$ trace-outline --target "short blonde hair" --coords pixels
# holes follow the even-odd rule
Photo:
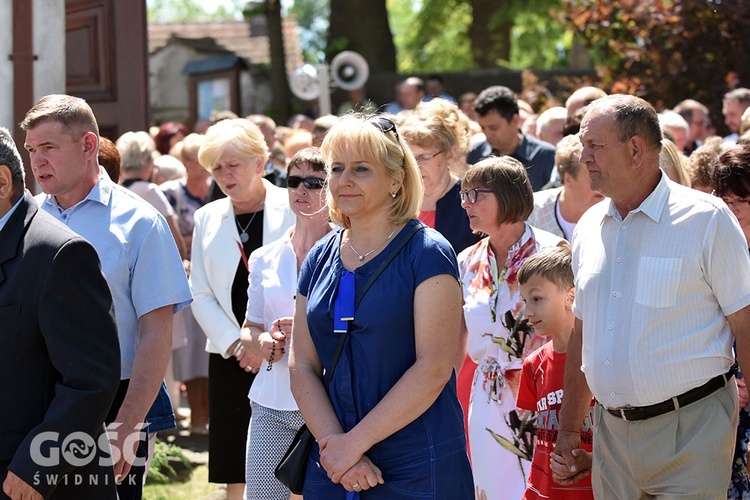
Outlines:
[[[390,178],[400,180],[403,171],[402,185],[395,198],[391,200],[389,206],[392,223],[401,224],[418,216],[422,198],[422,188],[421,179],[415,158],[393,124],[393,128],[384,132],[382,125],[384,118],[376,116],[370,117],[359,115],[346,115],[329,130],[321,146],[321,152],[326,163],[329,167],[341,157],[350,156],[384,166]],[[351,226],[349,218],[338,209],[329,189],[328,202],[331,218],[335,223],[347,229]]]
[[[570,247],[563,245],[537,252],[525,260],[518,272],[518,281],[521,286],[529,281],[533,276],[539,275],[544,279],[556,285],[559,290],[566,291],[574,286],[574,274],[572,268],[572,255]]]
[[[223,120],[209,127],[206,132],[204,141],[199,150],[198,159],[201,165],[210,172],[215,168],[222,154],[229,148],[248,157],[261,157],[264,165],[268,158],[268,150],[262,133],[258,126],[243,118]]]
[[[470,150],[468,129],[462,117],[462,113],[455,104],[444,99],[432,99],[431,101],[418,103],[415,113],[409,115],[402,127],[402,135],[408,143],[423,148],[436,147],[443,151],[449,150],[455,147],[456,158],[460,158]]]

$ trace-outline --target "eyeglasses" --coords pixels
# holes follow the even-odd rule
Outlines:
[[[472,204],[476,203],[477,199],[478,193],[492,193],[492,190],[484,189],[478,189],[474,188],[469,190],[463,191],[463,190],[459,192],[461,202],[463,203],[467,201]]]
[[[730,209],[734,209],[738,210],[747,206],[750,205],[750,200],[741,198],[733,199],[735,200],[730,200],[723,198],[722,199],[724,202]]]
[[[420,166],[426,163],[427,163],[433,159],[437,156],[444,152],[444,150],[441,150],[434,154],[426,154],[415,157],[416,163]]]
[[[287,176],[287,187],[292,189],[296,189],[302,182],[304,184],[305,188],[309,189],[318,190],[322,189],[326,184],[326,180],[321,178],[315,177],[311,177]]]
[[[370,119],[369,122],[378,129],[385,134],[389,132],[393,132],[397,139],[397,140],[401,140],[395,124],[393,121],[387,118],[378,116]]]

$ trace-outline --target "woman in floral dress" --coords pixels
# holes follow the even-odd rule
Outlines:
[[[545,340],[534,335],[533,329],[523,315],[524,304],[519,291],[516,272],[528,257],[542,249],[567,243],[558,236],[529,226],[524,222],[533,209],[533,192],[524,166],[512,157],[487,158],[474,165],[465,176],[461,193],[462,205],[467,212],[472,230],[487,235],[480,242],[465,250],[458,256],[464,299],[464,337],[468,354],[478,367],[475,373],[469,410],[469,438],[477,499],[519,499],[524,492],[533,449],[535,418],[533,413],[517,410],[515,404],[519,376],[523,358],[542,345]]]

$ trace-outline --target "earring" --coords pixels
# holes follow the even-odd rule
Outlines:
[[[393,192],[395,193],[390,193],[391,197],[395,199],[397,195],[397,193]]]

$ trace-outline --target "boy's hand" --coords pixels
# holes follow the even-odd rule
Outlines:
[[[550,466],[552,473],[553,480],[557,483],[563,485],[571,485],[590,475],[592,462],[592,453],[579,448],[571,450],[572,458],[573,456],[576,473],[571,473],[569,464],[565,462],[562,456],[553,452],[550,456]]]

